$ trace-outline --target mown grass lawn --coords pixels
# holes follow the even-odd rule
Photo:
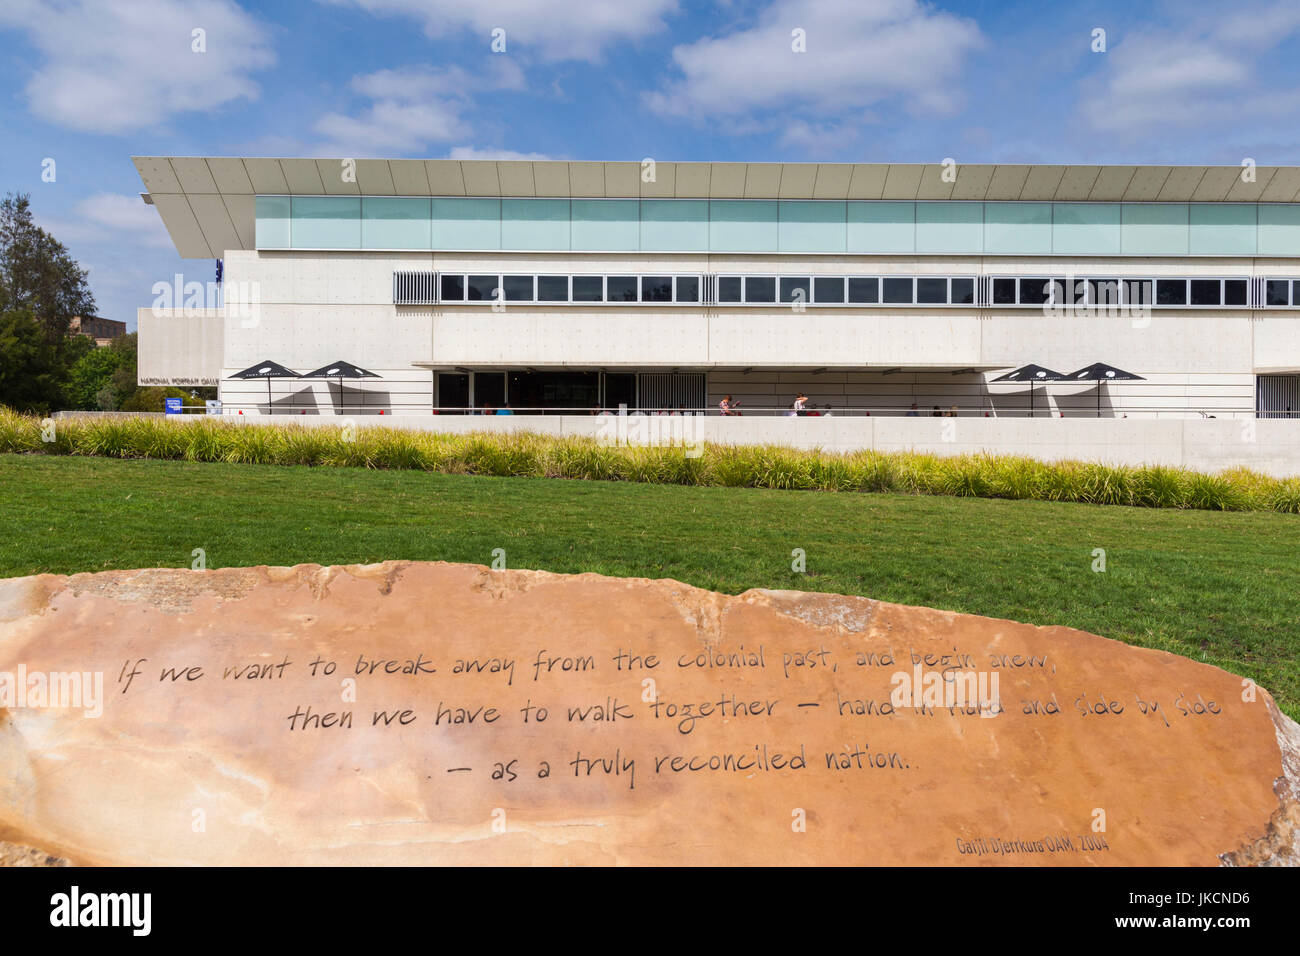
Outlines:
[[[1291,717],[1300,717],[1300,516],[1280,514],[1160,510],[1059,503],[883,494],[801,492],[546,479],[470,477],[420,472],[0,455],[0,576],[162,566],[189,567],[195,547],[204,549],[208,566],[334,564],[409,559],[490,563],[495,548],[504,548],[508,567],[669,578],[733,594],[756,586],[837,592],[1043,624],[1061,624],[1207,661],[1268,687]],[[795,547],[806,551],[807,573],[790,570]],[[1097,548],[1105,550],[1106,572],[1092,571]]]

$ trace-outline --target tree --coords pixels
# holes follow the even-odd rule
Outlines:
[[[67,367],[62,363],[59,347],[47,339],[40,324],[28,311],[0,312],[0,403],[19,410],[44,415],[61,402],[63,392],[62,379]]]
[[[70,255],[65,247],[33,221],[29,195],[9,193],[0,203],[0,312],[27,311],[35,317],[47,342],[56,343],[66,338],[72,316],[94,316],[95,302],[87,281],[87,274]]]
[[[69,369],[67,385],[67,399],[70,406],[77,409],[92,410],[113,410],[118,408],[122,397],[112,381],[122,362],[122,354],[111,348],[93,348],[82,355]]]
[[[138,333],[130,333],[113,340],[109,348],[117,358],[117,364],[109,384],[116,390],[118,398],[118,408],[122,407],[122,403],[138,389]]]
[[[190,390],[177,387],[142,387],[137,390],[124,401],[121,407],[123,411],[165,412],[165,398],[181,398],[183,406],[200,408],[204,406],[204,399],[191,394]]]

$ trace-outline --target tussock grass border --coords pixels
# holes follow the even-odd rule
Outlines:
[[[530,432],[449,434],[378,426],[345,427],[240,423],[197,417],[177,422],[159,418],[74,418],[57,420],[52,441],[43,441],[41,419],[0,407],[0,452],[7,453],[410,470],[505,477],[541,477],[689,485],[1040,500],[1158,508],[1300,513],[1300,477],[1274,478],[1241,468],[1212,475],[1164,466],[1133,467],[1074,461],[1044,462],[1020,456],[978,454],[943,457],[925,453],[864,451],[835,453],[773,445],[704,445],[700,457],[687,457],[681,447],[611,446],[586,437],[553,437]]]

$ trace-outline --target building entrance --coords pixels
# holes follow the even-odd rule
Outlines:
[[[600,403],[600,372],[510,372],[508,398],[512,408],[519,411],[549,414],[582,414],[592,412]]]

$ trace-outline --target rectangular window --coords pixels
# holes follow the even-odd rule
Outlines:
[[[634,302],[638,300],[638,282],[636,276],[607,276],[607,302]]]
[[[1196,306],[1217,306],[1221,304],[1221,285],[1220,280],[1192,279],[1190,283],[1190,304]]]
[[[641,301],[672,302],[672,278],[668,276],[642,276],[641,281]]]
[[[874,304],[879,302],[879,280],[875,277],[848,277],[848,298],[850,303]]]
[[[445,301],[463,301],[465,297],[465,284],[463,275],[450,275],[445,273],[440,275],[440,300]]]
[[[572,281],[573,285],[573,302],[599,302],[604,301],[604,276],[574,276]]]
[[[838,304],[845,302],[845,281],[843,277],[815,277],[813,287],[815,303]]]
[[[1090,303],[1104,305],[1118,305],[1120,301],[1119,279],[1089,279],[1087,292]]]
[[[1053,279],[1053,296],[1060,296],[1054,300],[1063,304],[1076,304],[1086,302],[1087,290],[1087,281],[1070,276]]]
[[[718,276],[717,299],[720,303],[792,303],[800,301],[823,304],[974,304],[977,281],[969,277],[818,277]],[[505,302],[701,302],[702,284],[699,276],[652,276],[482,275],[438,274],[438,294],[441,302],[492,301],[498,287]],[[992,279],[993,304],[1036,306],[1051,303],[1113,305],[1122,286],[1125,304],[1144,305],[1214,307],[1219,306],[1244,307],[1249,300],[1249,279],[1160,278],[1156,279],[1004,277]],[[1265,286],[1265,306],[1274,307],[1300,306],[1300,280],[1268,279]]]
[[[1149,279],[1135,279],[1133,280],[1125,280],[1125,303],[1133,305],[1153,305],[1153,281]]]
[[[551,276],[543,275],[537,277],[537,300],[544,302],[569,302],[569,281],[568,276]]]
[[[1049,302],[1053,291],[1051,279],[1045,277],[1019,278],[1019,303],[1027,305],[1041,305]]]
[[[883,282],[883,293],[882,302],[892,304],[911,304],[914,300],[913,278],[884,277]]]
[[[775,277],[767,276],[750,276],[745,278],[745,302],[750,303],[768,303],[775,302],[776,283]]]
[[[471,301],[492,301],[496,299],[496,291],[500,283],[500,277],[493,275],[471,275],[468,277],[467,298]]]
[[[1156,282],[1156,304],[1165,306],[1187,305],[1187,280],[1159,279]]]
[[[948,300],[947,278],[919,277],[916,280],[916,301],[921,304],[946,304]]]
[[[696,303],[700,302],[700,279],[696,276],[677,276],[676,281],[676,302]]]
[[[811,290],[810,279],[806,277],[781,277],[780,282],[780,301],[784,303],[802,302],[806,304],[811,301]]]
[[[504,288],[504,296],[507,301],[522,301],[529,302],[534,301],[534,276],[506,275],[503,280]]]

